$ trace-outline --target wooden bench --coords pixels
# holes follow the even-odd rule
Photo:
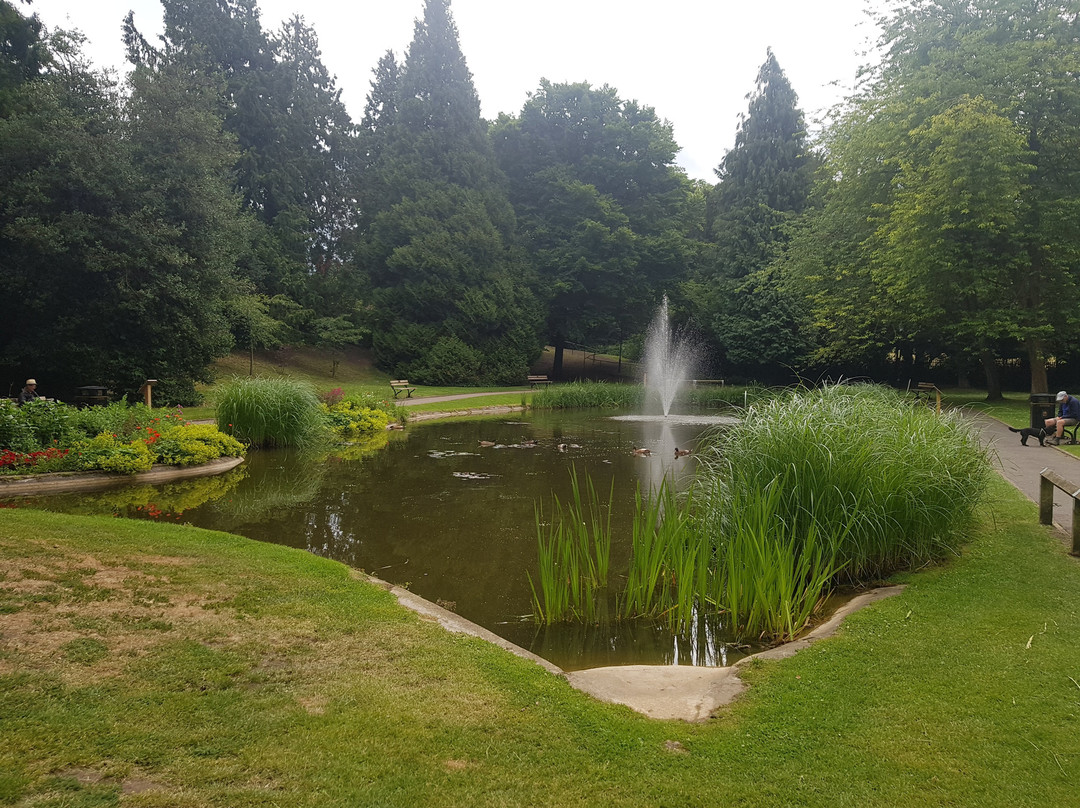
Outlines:
[[[919,382],[916,391],[916,400],[923,402],[929,407],[935,408],[937,413],[941,414],[941,392],[933,382]]]
[[[527,380],[531,388],[535,388],[541,385],[547,385],[552,383],[548,376],[544,375],[528,375]]]
[[[393,391],[395,399],[398,397],[401,392],[405,392],[408,399],[411,398],[412,392],[415,392],[416,387],[410,387],[408,380],[391,380],[389,383]]]

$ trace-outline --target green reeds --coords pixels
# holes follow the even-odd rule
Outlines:
[[[549,624],[564,620],[594,621],[604,609],[600,599],[608,584],[611,538],[610,516],[614,490],[613,480],[606,505],[602,504],[592,479],[586,475],[584,499],[575,466],[570,468],[571,498],[565,504],[553,493],[551,520],[545,522],[542,505],[537,505],[535,519],[539,550],[539,592],[530,574],[529,579],[534,601],[534,617],[538,622]]]
[[[325,428],[319,413],[319,400],[312,385],[288,378],[274,379],[258,377],[235,377],[219,393],[217,408],[217,422],[221,430],[255,446],[266,448],[281,447],[307,448],[325,439]]]
[[[710,546],[704,534],[692,529],[693,498],[691,493],[680,500],[669,479],[665,478],[658,489],[646,498],[638,488],[635,497],[636,504],[632,538],[632,550],[626,585],[620,603],[619,614],[625,618],[648,617],[666,617],[673,626],[688,625],[706,593],[712,555]]]
[[[802,631],[831,590],[831,583],[839,569],[835,544],[812,524],[800,535],[777,514],[782,501],[782,490],[775,484],[763,489],[735,492],[728,505],[733,515],[719,539],[716,550],[717,566],[711,589],[717,606],[726,613],[730,629],[738,637],[762,637],[777,641],[793,639]]]
[[[617,409],[631,409],[640,407],[644,394],[643,386],[636,384],[614,384],[602,382],[570,382],[565,384],[549,385],[532,394],[531,405],[534,409],[587,409],[594,408]]]

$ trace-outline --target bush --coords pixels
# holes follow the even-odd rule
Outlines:
[[[91,439],[81,441],[75,444],[73,454],[77,457],[76,466],[83,470],[99,470],[129,474],[150,470],[154,463],[155,456],[144,441],[136,439],[126,443],[118,440],[114,434],[104,433]]]
[[[238,457],[244,454],[244,446],[232,436],[222,433],[216,426],[207,424],[184,424],[166,428],[150,442],[159,463],[171,465],[187,466],[200,464],[222,457]]]
[[[640,408],[644,397],[644,390],[641,385],[621,384],[613,384],[602,382],[572,382],[564,384],[549,385],[535,393],[532,398],[531,406],[536,409],[583,409],[587,408],[630,409]]]
[[[235,377],[219,394],[217,408],[218,425],[224,425],[224,431],[243,441],[259,447],[305,447],[313,445],[325,437],[325,426],[320,416],[319,401],[314,390],[309,384],[291,379],[271,379],[260,377]]]
[[[322,405],[323,416],[333,433],[336,440],[340,442],[353,442],[376,434],[385,430],[391,419],[390,413],[380,406],[373,406],[366,398],[351,397],[342,400],[331,406]]]
[[[482,354],[455,337],[443,337],[438,340],[423,360],[417,363],[410,377],[423,384],[432,385],[456,385],[475,386],[480,384],[481,376]]]

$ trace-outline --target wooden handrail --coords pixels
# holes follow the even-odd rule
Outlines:
[[[1073,502],[1072,523],[1072,544],[1071,555],[1080,556],[1080,486],[1045,467],[1040,473],[1039,519],[1041,524],[1048,525],[1053,524],[1053,492],[1056,487],[1071,496]]]

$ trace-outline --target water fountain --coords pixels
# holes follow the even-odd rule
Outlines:
[[[667,418],[680,384],[687,379],[690,370],[694,363],[696,350],[686,339],[673,334],[670,320],[668,300],[666,294],[647,332],[645,352],[646,382],[647,395],[654,394],[659,398],[662,414]]]
[[[679,423],[709,425],[735,423],[736,419],[730,416],[698,414],[672,414],[671,408],[680,386],[689,380],[690,374],[699,359],[699,347],[687,336],[674,333],[669,316],[669,303],[665,295],[647,331],[644,357],[646,397],[645,413],[615,417],[622,420],[651,421],[663,423]],[[672,454],[674,447],[663,446],[664,454]],[[649,411],[658,400],[659,412]]]

